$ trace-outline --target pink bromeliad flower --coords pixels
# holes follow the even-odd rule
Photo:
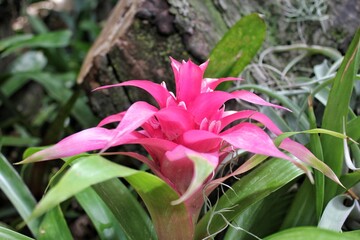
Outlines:
[[[98,150],[103,152],[112,147],[127,144],[141,144],[152,158],[133,152],[122,152],[118,153],[136,158],[149,166],[152,171],[166,182],[179,194],[180,198],[174,203],[185,202],[192,220],[196,219],[203,203],[202,192],[205,185],[215,180],[216,173],[223,160],[231,153],[239,149],[252,153],[285,159],[293,162],[306,171],[303,162],[321,170],[332,179],[337,179],[333,172],[318,160],[302,145],[290,139],[285,139],[277,148],[270,136],[258,125],[261,124],[275,135],[282,134],[281,130],[265,115],[254,110],[232,111],[225,110],[225,102],[232,99],[239,99],[253,104],[279,108],[285,108],[270,103],[251,92],[243,90],[231,92],[219,91],[215,89],[221,82],[239,80],[238,78],[223,78],[217,79],[203,78],[208,61],[198,66],[190,61],[181,63],[171,58],[171,65],[175,76],[176,90],[174,94],[166,88],[165,83],[159,84],[145,80],[133,80],[109,86],[100,87],[99,89],[114,87],[131,86],[143,89],[153,96],[157,103],[156,107],[146,102],[138,101],[131,105],[127,111],[112,115],[102,120],[97,126],[74,134],[64,139],[55,145],[34,154],[22,162],[26,163],[66,157],[89,151]],[[112,122],[119,122],[116,128],[112,129],[102,127]],[[229,127],[232,122],[242,120],[239,124]],[[283,153],[280,149],[285,150],[288,154]],[[205,164],[205,168],[198,167]],[[205,173],[198,170],[205,169]],[[220,179],[222,182],[226,177]]]

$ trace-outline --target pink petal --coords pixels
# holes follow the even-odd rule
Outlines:
[[[109,130],[104,128],[98,127],[94,127],[79,132],[69,136],[65,138],[59,142],[57,144],[38,152],[25,159],[20,163],[26,163],[67,157],[82,153],[89,151],[99,150],[106,146],[112,137],[114,130]],[[138,137],[137,135],[131,133],[124,135],[116,140],[112,146],[119,145],[123,144]]]
[[[201,122],[204,118],[211,119],[212,116],[217,113],[222,105],[227,101],[231,99],[236,98],[231,94],[226,92],[220,91],[215,91],[213,92],[201,93],[193,102],[188,105],[188,111],[192,113],[197,124],[200,124]]]
[[[156,117],[160,124],[162,131],[169,140],[173,140],[177,138],[181,135],[186,131],[195,127],[195,124],[192,115],[182,107],[168,107],[163,109],[162,109],[156,113]]]
[[[133,144],[138,144],[142,145],[152,158],[155,163],[161,165],[164,160],[164,156],[167,151],[170,151],[174,149],[174,148],[179,145],[171,141],[165,140],[167,139],[147,138],[137,138],[127,142]]]
[[[199,66],[203,73],[204,74],[209,62],[209,60],[206,61],[200,65]]]
[[[171,64],[171,65],[173,69],[174,74],[175,72],[179,72],[180,68],[182,64],[178,61],[174,59],[171,57],[170,56]]]
[[[243,80],[240,78],[231,77],[228,77],[224,78],[215,79],[211,78],[207,78],[203,79],[202,85],[202,89],[201,92],[208,92],[208,89],[213,90],[215,90],[217,86],[223,82],[230,81]]]
[[[258,154],[270,156],[277,157],[289,160],[293,160],[291,158],[277,149],[272,140],[262,129],[250,123],[240,123],[234,128],[229,131],[220,134],[224,140],[236,148],[243,149],[250,152]]]
[[[245,110],[243,111],[235,112],[232,114],[228,115],[220,120],[222,129],[234,121],[241,119],[253,119],[261,123],[267,128],[275,134],[278,135],[282,133],[282,131],[274,124],[270,118],[269,118],[264,114],[256,111],[250,110]]]
[[[220,148],[219,147],[221,143],[221,138],[219,135],[203,130],[192,130],[185,132],[179,139],[179,144],[181,144],[189,148],[199,152],[211,152],[215,151]]]
[[[147,103],[142,101],[138,101],[133,104],[129,107],[120,123],[116,128],[116,130],[112,138],[108,143],[102,150],[102,152],[106,151],[109,147],[113,145],[116,140],[121,136],[127,133],[134,131],[155,114],[158,110],[153,106]]]
[[[178,62],[172,62],[176,84],[176,96],[179,102],[183,101],[186,103],[190,102],[194,99],[200,94],[201,90],[202,80],[203,76],[203,72],[201,68],[190,60],[186,62],[183,62],[179,68]]]
[[[101,127],[107,124],[115,122],[120,122],[124,116],[126,112],[125,110],[124,112],[122,112],[115,114],[109,116],[100,121],[100,123],[96,126]]]
[[[156,101],[159,105],[160,109],[161,108],[165,107],[168,99],[171,96],[168,90],[159,84],[146,80],[131,80],[122,83],[104,86],[95,89],[94,91],[104,89],[115,87],[126,86],[134,86],[142,89],[146,91],[153,96]]]
[[[161,178],[165,180],[167,180],[166,179],[160,171],[159,167],[152,161],[148,158],[142,155],[135,152],[113,152],[115,153],[105,154],[103,155],[109,155],[118,154],[131,157],[136,159],[144,163],[150,168],[152,172]]]
[[[189,149],[183,146],[179,145],[171,151],[166,152],[165,157],[166,159],[161,166],[161,170],[162,174],[170,180],[175,186],[177,191],[182,194],[187,190],[190,184],[194,174],[194,165],[193,160],[189,159],[189,155],[198,155],[207,160],[212,166],[216,167],[218,163],[218,158],[216,153],[210,154],[200,153]]]
[[[235,97],[248,102],[260,105],[273,107],[283,109],[288,111],[292,111],[284,107],[274,104],[272,104],[266,101],[257,95],[251,92],[244,90],[240,90],[238,91],[232,92],[231,95],[232,93]]]

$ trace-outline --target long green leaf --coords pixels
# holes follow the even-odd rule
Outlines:
[[[236,23],[229,30],[219,42],[212,51],[210,55],[210,61],[206,71],[207,76],[215,77],[238,76],[242,71],[250,62],[261,46],[265,38],[266,30],[266,26],[264,20],[257,14],[252,14],[243,17]]]
[[[157,178],[150,174],[145,174],[140,177],[133,175],[126,178],[127,181],[134,187],[145,203],[149,211],[155,226],[159,239],[170,239],[175,240],[192,239],[193,235],[193,227],[191,224],[191,220],[184,205],[184,204],[171,205],[173,204],[170,204],[179,198],[178,194],[172,190],[169,186],[165,184]]]
[[[1,136],[0,139],[1,145],[4,146],[11,146],[24,147],[33,146],[39,144],[41,140],[39,138],[33,137],[26,137],[8,136]]]
[[[105,239],[114,239],[113,236],[123,239],[133,239],[126,236],[133,236],[137,237],[137,233],[141,227],[142,231],[150,231],[155,237],[154,228],[151,221],[145,211],[140,204],[123,184],[118,179],[114,178],[103,182],[98,183],[92,186],[96,193],[91,190],[86,189],[80,192],[75,195],[80,204],[88,214],[99,234],[99,237],[103,237]],[[88,156],[86,155],[80,155],[67,159],[65,164],[51,180],[58,179],[55,181],[59,181],[59,173],[63,174],[63,170],[74,162],[81,156]],[[45,148],[42,147],[38,148],[33,147],[27,149],[23,155],[23,159]],[[81,195],[84,191],[87,192],[85,196]]]
[[[250,206],[243,212],[232,222],[227,231],[224,240],[231,240],[235,239],[248,240],[255,240],[254,235],[261,238],[267,236],[272,233],[276,232],[280,227],[283,221],[285,215],[292,200],[294,194],[289,191],[289,188],[293,186],[288,184],[288,185],[271,194],[267,197],[260,201]]]
[[[350,101],[350,99],[354,84],[354,80],[359,69],[360,47],[360,28],[356,33],[350,46],[347,51],[343,61],[336,75],[329,95],[322,122],[322,128],[341,133],[343,132],[343,124],[347,122],[348,108]],[[322,135],[321,138],[324,156],[324,161],[338,176],[341,174],[343,165],[343,155],[344,151],[341,140],[326,135]],[[325,179],[325,203],[329,201],[335,195],[337,187],[335,184],[327,179]]]
[[[11,46],[17,45],[25,41],[27,41],[33,38],[33,34],[20,34],[22,35],[17,35],[6,38],[1,40],[0,43],[0,53]]]
[[[358,116],[347,123],[346,131],[350,138],[355,139],[353,140],[358,141],[360,138],[360,117]]]
[[[341,181],[347,189],[349,189],[356,185],[356,184],[360,182],[360,171],[355,171],[341,176],[340,181],[341,179]],[[344,189],[339,187],[337,193],[337,194],[344,193]]]
[[[232,186],[210,211],[205,214],[196,227],[195,239],[201,239],[220,230],[227,225],[226,221],[230,222],[248,207],[253,204],[261,200],[270,194],[288,183],[297,177],[303,174],[298,168],[289,162],[278,159],[271,159],[241,179]]]
[[[138,231],[150,232],[141,237],[147,237],[147,235],[156,236],[154,232],[155,230],[149,217],[143,208],[137,200],[131,193],[127,187],[119,181],[119,179],[114,178],[97,184],[92,187],[98,195],[107,206],[116,219],[112,224],[119,224],[123,233],[125,233],[125,237],[120,239],[134,239],[139,236],[137,232]],[[122,235],[118,235],[119,238]]]
[[[69,170],[64,175],[55,186],[51,189],[49,191],[36,207],[32,215],[32,217],[40,216],[57,205],[92,185],[117,177],[125,177],[136,174],[148,174],[142,172],[118,165],[103,158],[97,155],[91,155],[79,157]],[[137,224],[143,228],[143,230],[134,232],[135,236],[128,236],[129,239],[153,239],[152,232],[150,229],[144,228],[147,224],[143,219],[139,218]]]
[[[302,240],[306,239],[327,240],[354,240],[358,239],[358,236],[348,234],[340,233],[334,231],[322,229],[321,228],[309,227],[296,227],[298,228],[294,228],[279,232],[263,239],[266,240]]]
[[[96,192],[91,188],[87,188],[79,193],[75,195],[76,199],[87,214],[94,226],[98,234],[98,237],[103,240],[114,240],[116,239],[123,240],[127,239],[125,234],[123,230],[122,230],[118,221],[111,210],[109,208]],[[119,198],[121,199],[115,199],[121,202],[123,200],[121,198],[126,198],[122,195],[114,195],[110,198]],[[123,217],[124,221],[129,219],[124,216]],[[133,206],[128,206],[129,209],[133,208]],[[115,193],[118,194],[118,192]]]
[[[1,45],[5,49],[1,52],[0,56],[3,57],[21,48],[30,47],[44,47],[48,48],[59,47],[63,47],[68,45],[70,41],[71,35],[71,31],[67,30],[60,30],[62,31],[57,31],[35,35],[26,35],[23,37],[12,38]]]
[[[290,208],[289,209],[287,214],[281,227],[281,229],[285,229],[294,227],[299,226],[315,226],[317,222],[315,212],[315,206],[314,201],[315,197],[314,188],[308,179],[305,179],[299,190],[298,190]]]
[[[9,163],[5,157],[0,153],[0,188],[11,202],[17,210],[20,215],[24,220],[28,218],[35,207],[36,203],[34,198],[29,190],[19,175],[13,167]],[[27,223],[30,230],[35,237],[38,233],[38,228],[40,223],[38,219],[34,219],[34,220]]]
[[[143,199],[150,213],[159,237],[159,238],[176,239],[187,239],[192,236],[192,230],[188,215],[184,204],[171,205],[171,202],[178,199],[179,195],[160,179],[152,174],[127,168],[109,161],[98,155],[80,156],[76,161],[60,180],[48,193],[40,202],[34,210],[32,217],[38,216],[44,213],[56,205],[92,185],[117,177],[125,177],[136,190]],[[151,230],[144,227],[148,225],[144,219],[138,218],[137,223],[140,227],[141,231],[134,232],[135,236],[126,236],[130,239],[152,239],[156,238]],[[182,225],[180,230],[178,225]]]
[[[46,214],[40,226],[39,235],[39,240],[57,239],[60,240],[69,240],[73,239],[67,224],[65,220],[62,212],[59,206],[56,206],[46,213]]]
[[[324,176],[321,172],[317,171],[315,171],[315,195],[316,209],[317,219],[319,220],[321,216],[323,210],[324,204],[324,190],[325,192],[324,186],[325,180]],[[310,137],[309,148],[312,153],[320,160],[324,159],[323,158],[323,154],[322,147],[319,135],[317,134],[311,134]],[[313,108],[312,104],[310,104],[308,111],[310,126],[313,129],[317,127],[315,114]]]
[[[14,231],[1,226],[0,227],[0,239],[6,239],[23,240],[35,240],[32,238],[30,238],[26,236],[21,234]]]
[[[67,86],[71,85],[75,78],[75,74],[73,72],[69,72],[61,74],[55,74],[47,72],[39,72],[24,72],[18,73],[9,78],[4,86],[5,89],[8,96],[12,94],[22,86],[32,79],[44,87],[50,97],[60,103],[65,104],[67,100],[71,97],[72,93],[71,89]],[[79,97],[76,103],[71,112],[72,115],[81,123],[84,128],[90,127],[96,125],[95,118],[91,112],[90,108],[87,105],[84,98]],[[15,86],[13,86],[12,82],[16,82]]]

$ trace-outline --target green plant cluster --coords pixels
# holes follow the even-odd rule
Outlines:
[[[358,239],[360,235],[360,214],[356,187],[360,181],[360,172],[356,169],[360,162],[360,149],[357,143],[360,138],[359,98],[360,30],[356,33],[344,57],[334,49],[318,46],[277,46],[263,52],[257,64],[251,64],[265,37],[265,23],[258,15],[253,14],[243,18],[228,31],[210,54],[209,75],[216,77],[241,74],[254,82],[243,82],[237,86],[221,85],[227,89],[250,89],[276,100],[293,112],[281,115],[271,108],[261,109],[286,132],[297,131],[294,135],[301,141],[320,159],[331,167],[349,191],[335,184],[318,172],[314,171],[314,185],[294,164],[278,159],[264,162],[246,175],[235,179],[220,189],[218,198],[209,200],[196,226],[194,239],[267,239],[271,240],[294,239]],[[73,239],[68,222],[71,211],[71,202],[76,201],[90,220],[99,239],[158,239],[155,229],[160,228],[173,239],[181,239],[179,227],[186,217],[184,204],[170,205],[178,196],[169,186],[152,174],[122,166],[112,162],[99,155],[82,155],[66,159],[64,165],[50,179],[49,190],[41,201],[37,202],[25,182],[8,160],[10,156],[5,155],[10,147],[29,147],[53,142],[66,131],[93,126],[95,120],[81,91],[76,88],[74,79],[78,70],[81,56],[88,48],[78,35],[88,30],[85,23],[78,30],[48,31],[39,19],[33,19],[34,34],[21,34],[0,41],[0,57],[15,53],[17,57],[12,63],[6,74],[1,75],[1,107],[6,108],[11,114],[0,121],[2,132],[1,140],[2,152],[0,156],[0,188],[21,218],[21,223],[0,226],[0,238],[19,239]],[[27,121],[12,103],[12,97],[31,82],[36,82],[47,92],[41,100],[41,110],[36,113],[32,121]],[[256,83],[256,79],[247,75],[252,68],[262,74],[269,69],[263,58],[270,52],[302,51],[302,54],[288,64],[283,71],[271,68],[271,77],[279,82],[275,88]],[[313,54],[325,56],[323,63],[315,66],[310,76],[294,76],[291,86],[286,79],[293,68],[308,56]],[[0,220],[12,214],[0,208]],[[25,152],[24,158],[40,149],[30,148]],[[46,126],[46,133],[54,135],[45,140],[41,134]],[[334,136],[333,131],[345,135],[345,140]],[[30,231],[27,235],[21,233],[25,224]],[[117,178],[122,178],[128,183],[124,183]]]

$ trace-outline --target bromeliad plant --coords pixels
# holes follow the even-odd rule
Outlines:
[[[171,201],[163,196],[165,200],[161,200],[162,194],[158,195],[158,201],[175,208],[179,205],[184,207],[182,211],[171,214],[172,219],[177,219],[177,224],[183,224],[183,229],[164,227],[165,221],[157,219],[159,215],[149,203],[149,199],[144,192],[138,192],[148,207],[154,223],[159,239],[190,239],[194,237],[195,226],[204,203],[204,198],[228,178],[250,170],[268,157],[280,158],[290,161],[303,170],[311,179],[311,173],[307,166],[314,167],[339,184],[342,185],[332,170],[319,160],[305,147],[289,138],[281,137],[274,140],[271,136],[278,136],[283,133],[265,114],[252,110],[233,111],[225,109],[225,103],[232,99],[237,99],[254,104],[288,110],[283,107],[270,103],[253,93],[245,90],[240,90],[229,93],[215,89],[219,84],[226,81],[241,81],[233,77],[213,79],[203,77],[208,61],[198,66],[189,60],[181,62],[171,59],[171,64],[174,74],[176,87],[175,94],[168,90],[165,83],[159,84],[145,80],[133,80],[113,85],[101,87],[95,90],[100,90],[115,87],[131,86],[140,88],[152,95],[156,102],[157,107],[141,100],[132,104],[127,111],[112,115],[102,120],[96,127],[90,128],[74,134],[64,139],[55,145],[40,151],[26,158],[22,163],[28,163],[69,157],[89,151],[99,150],[101,154],[119,154],[132,157],[146,164],[151,170],[156,175],[172,189],[177,197]],[[255,154],[242,165],[231,173],[224,176],[220,175],[222,163],[231,156],[235,156],[238,150],[246,151]],[[109,148],[127,144],[139,144],[149,153],[150,158],[135,152],[122,152],[110,153],[106,152]],[[119,122],[116,128],[104,128],[106,124]],[[135,177],[127,180],[136,186],[136,181],[142,181]],[[39,206],[46,204],[53,206],[47,202],[46,196]],[[68,196],[63,196],[57,202],[65,200]],[[79,159],[73,167],[78,163],[88,159]],[[119,176],[127,177],[132,174],[127,173]],[[45,211],[35,211],[38,216]],[[240,123],[230,125],[239,119]],[[138,178],[145,177],[138,174]],[[174,233],[171,229],[178,229]]]

